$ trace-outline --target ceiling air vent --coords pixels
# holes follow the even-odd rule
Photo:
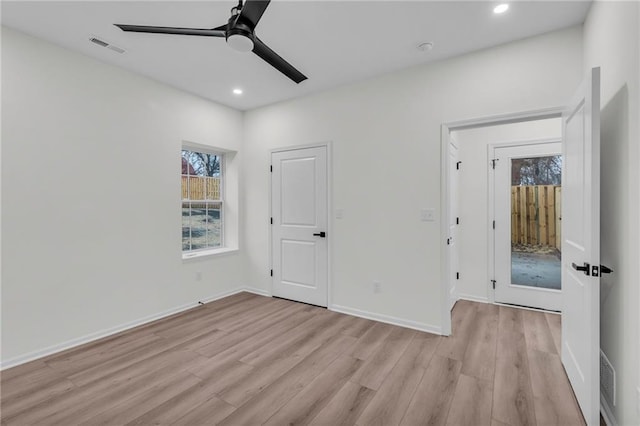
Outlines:
[[[98,38],[94,36],[93,36],[89,38],[91,42],[99,46],[104,47],[121,54],[125,53],[125,49],[123,49],[117,46],[113,45],[106,41]]]

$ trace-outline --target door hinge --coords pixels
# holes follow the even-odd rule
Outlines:
[[[496,162],[500,159],[494,159],[490,160],[492,164],[492,169],[495,169],[496,167]]]
[[[274,166],[270,165],[270,172],[273,172],[273,167]]]
[[[459,225],[460,223],[459,217],[456,217],[456,224]]]
[[[270,276],[273,276],[273,269],[271,269],[270,272]]]
[[[494,219],[492,222],[492,227],[495,231],[496,222]]]
[[[460,273],[458,272],[456,272],[456,278],[458,281],[460,277]]]
[[[456,164],[456,170],[459,170],[460,169],[461,161],[458,161]]]
[[[273,217],[271,217],[270,220],[270,224],[273,224]]]
[[[496,286],[496,280],[490,280],[492,284],[493,289],[495,290]]]

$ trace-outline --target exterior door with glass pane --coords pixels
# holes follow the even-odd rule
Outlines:
[[[498,302],[557,311],[561,311],[561,245],[562,147],[559,141],[540,143],[532,143],[493,148],[493,156],[495,160],[494,179],[495,243],[495,301]]]

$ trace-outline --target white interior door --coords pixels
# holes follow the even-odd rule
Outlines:
[[[561,252],[557,246],[556,227],[560,222],[559,204],[561,195],[562,146],[559,141],[525,143],[493,148],[494,170],[494,204],[495,224],[494,239],[495,302],[559,311],[562,307]]]
[[[562,236],[562,278],[564,286],[562,328],[562,361],[587,423],[591,425],[599,425],[599,343],[600,263],[599,243],[600,207],[599,203],[600,181],[600,68],[594,68],[585,80],[563,116],[564,160],[564,176]]]
[[[273,281],[272,295],[320,306],[327,306],[328,292],[327,197],[327,149],[323,146],[272,153],[272,247]]]
[[[455,140],[451,137],[449,145],[449,165],[448,169],[449,175],[448,181],[449,185],[448,192],[449,201],[448,210],[448,219],[449,235],[447,240],[449,253],[448,259],[449,259],[448,271],[449,275],[449,309],[452,309],[457,299],[456,291],[456,287],[459,277],[459,260],[457,244],[457,229],[459,222],[459,214],[458,175],[459,171],[458,152],[458,147]]]

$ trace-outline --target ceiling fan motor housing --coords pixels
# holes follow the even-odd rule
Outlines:
[[[232,17],[229,21],[226,33],[226,38],[227,44],[237,51],[246,52],[252,51],[254,47],[254,36],[252,28],[242,22],[234,17]]]

